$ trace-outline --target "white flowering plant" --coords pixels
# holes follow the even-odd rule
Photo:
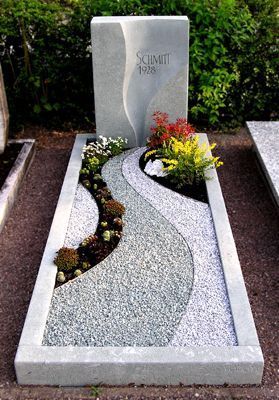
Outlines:
[[[83,147],[82,158],[85,164],[93,164],[91,163],[97,164],[96,160],[98,160],[98,165],[102,165],[111,157],[119,154],[123,151],[125,143],[127,145],[127,140],[120,137],[114,139],[110,137],[108,138],[100,135],[97,141],[88,144]]]

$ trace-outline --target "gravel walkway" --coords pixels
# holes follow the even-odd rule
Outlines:
[[[275,399],[279,398],[278,381],[278,272],[279,259],[278,240],[279,222],[278,213],[265,187],[251,150],[251,140],[247,132],[243,130],[236,135],[210,135],[211,142],[216,141],[219,146],[217,150],[225,164],[218,172],[244,276],[253,313],[265,359],[264,379],[261,386],[247,387],[232,386],[228,387],[182,387],[168,388],[140,387],[106,388],[101,386],[98,398],[111,400],[130,399],[136,400],[151,399],[253,399]],[[29,127],[21,134],[21,138],[36,138],[39,147],[32,165],[20,191],[18,199],[8,221],[0,236],[0,316],[1,320],[0,339],[0,400],[8,400],[93,399],[90,387],[78,388],[21,387],[16,384],[13,363],[15,354],[43,252],[63,180],[74,138],[74,133],[49,131],[36,127]]]
[[[208,205],[185,197],[166,188],[155,182],[142,172],[139,166],[139,159],[145,149],[139,149],[125,159],[123,165],[123,173],[128,183],[175,227],[189,245],[194,260],[194,283],[189,302],[180,323],[170,344],[174,346],[229,346],[237,344],[222,268],[210,209]]]
[[[172,225],[134,190],[122,176],[122,161],[125,157],[125,154],[112,159],[103,167],[102,175],[115,198],[126,206],[124,235],[116,249],[101,263],[71,283],[63,285],[55,290],[47,323],[44,344],[63,346],[71,345],[88,346],[165,346],[170,342],[185,311],[192,287],[194,270],[192,258],[187,243]]]

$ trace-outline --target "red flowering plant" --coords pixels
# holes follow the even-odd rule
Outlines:
[[[181,141],[184,141],[190,138],[195,132],[194,128],[187,122],[186,118],[178,118],[175,123],[170,123],[168,114],[160,111],[156,111],[153,115],[153,119],[157,125],[150,127],[151,135],[147,142],[148,147],[152,148],[156,148],[160,147],[174,137]]]

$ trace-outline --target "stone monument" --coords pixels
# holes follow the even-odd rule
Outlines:
[[[167,112],[173,121],[179,117],[187,117],[189,41],[189,22],[187,16],[154,16],[144,17],[128,16],[126,17],[94,17],[91,24],[95,108],[97,135],[114,137],[120,136],[128,138],[128,147],[141,146],[146,143],[146,139],[150,134],[150,128],[154,111]]]
[[[0,65],[0,155],[4,152],[6,145],[8,137],[9,117],[8,107],[7,102],[5,89],[2,71],[1,64]]]

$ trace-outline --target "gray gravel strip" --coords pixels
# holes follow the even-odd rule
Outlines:
[[[193,256],[195,272],[193,289],[187,308],[171,342],[171,346],[224,346],[237,345],[236,337],[224,280],[222,268],[216,240],[214,227],[209,206],[176,193],[158,184],[141,171],[138,160],[145,149],[140,148],[126,158],[123,164],[123,173],[128,183],[172,224],[185,239],[189,246]]]
[[[47,324],[44,340],[44,345],[63,346],[71,345],[78,346],[167,346],[178,327],[190,296],[193,280],[193,261],[187,243],[172,225],[131,187],[122,176],[122,161],[126,155],[121,155],[110,160],[103,169],[103,175],[115,198],[126,206],[124,235],[116,249],[105,260],[89,271],[73,281],[55,289]]]
[[[98,207],[93,197],[90,193],[82,184],[78,184],[73,205],[72,208],[67,231],[64,244],[65,247],[78,247],[82,240],[90,235],[95,233],[98,224],[99,218],[99,212]]]

